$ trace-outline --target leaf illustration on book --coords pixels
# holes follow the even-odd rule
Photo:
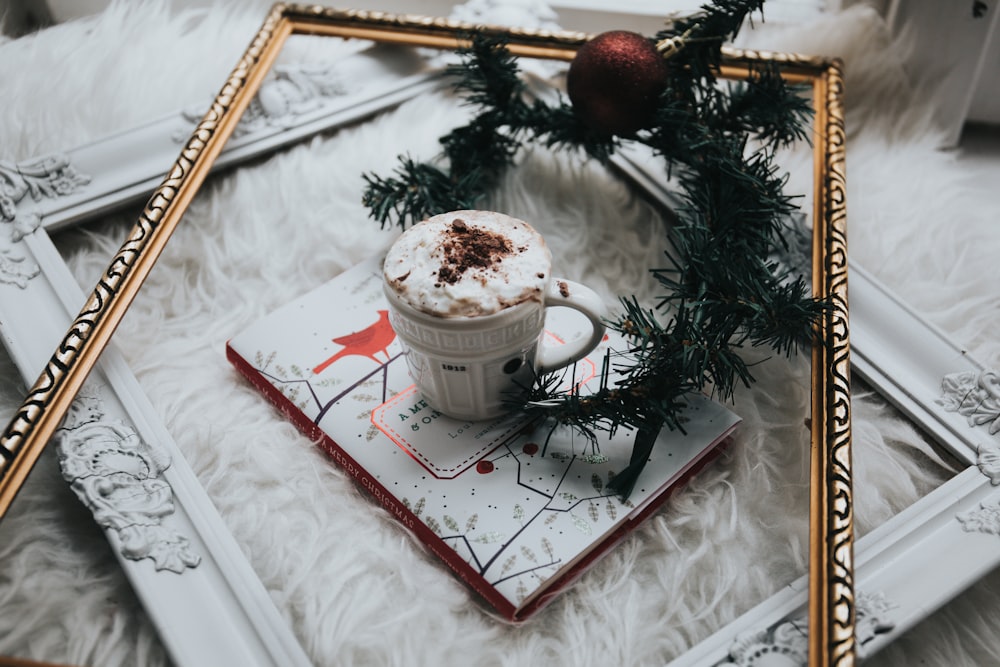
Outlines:
[[[599,522],[600,515],[598,506],[592,501],[588,504],[588,514],[591,520],[595,523]]]
[[[573,502],[577,500],[577,496],[569,492],[563,492],[559,494],[562,498],[568,502]]]
[[[473,539],[472,541],[482,544],[489,544],[504,540],[504,534],[497,531],[490,531]]]
[[[478,521],[478,514],[474,513],[467,519],[465,532],[467,533],[472,532],[475,528]]]
[[[553,523],[554,522],[559,518],[559,514],[557,513],[552,513],[545,519],[544,524],[544,525],[548,525]]]
[[[444,515],[443,519],[446,526],[452,531],[456,533],[460,532],[459,524],[454,518],[449,515]]]
[[[516,591],[516,594],[519,601],[524,599],[528,593],[527,589],[523,581],[519,581]]]
[[[571,518],[574,526],[576,528],[581,532],[587,535],[592,535],[592,530],[590,524],[584,519],[575,514],[571,514]]]
[[[261,370],[265,370],[270,364],[276,356],[276,350],[269,353],[269,354],[265,359],[262,352],[258,352],[256,356],[257,362]]]
[[[364,393],[357,393],[355,394],[351,394],[351,398],[359,402],[366,403],[373,403],[371,402],[381,403],[382,401],[381,396],[376,396],[372,394]]]
[[[559,461],[566,461],[572,459],[571,455],[566,454],[561,452],[550,452],[549,457]]]
[[[439,536],[442,534],[440,525],[437,520],[432,517],[428,517],[425,521],[426,526],[433,532]]]
[[[519,504],[515,504],[513,510],[513,518],[520,522],[524,519],[525,513],[523,507]]]
[[[554,560],[554,549],[550,540],[546,537],[542,537],[541,542],[541,547],[550,560]]]
[[[299,391],[297,387],[285,385],[280,387],[280,391],[285,395],[288,400],[297,405],[300,405],[299,398]]]
[[[599,474],[593,472],[591,479],[591,483],[594,489],[599,493],[601,493],[603,489],[603,481]]]
[[[295,376],[300,378],[304,377],[303,371],[299,366],[295,364],[291,364],[290,367],[291,374]]]
[[[351,295],[359,293],[369,286],[372,280],[376,278],[376,275],[369,274],[362,280],[353,285],[350,289]],[[373,296],[377,297],[378,293],[373,291],[368,293],[367,297],[371,298]]]
[[[617,508],[613,500],[609,499],[606,504],[606,511],[609,518],[614,522],[617,518]]]
[[[412,510],[415,516],[419,517],[423,511],[426,503],[426,499],[422,496],[416,503]]]
[[[501,570],[500,574],[501,576],[505,574],[513,568],[516,563],[517,555],[513,554],[506,559],[503,564]]]
[[[381,432],[378,427],[373,424],[368,427],[366,432],[365,437],[366,442],[370,442],[376,438]]]
[[[522,546],[521,551],[527,560],[533,563],[537,563],[537,557],[532,549],[526,546]]]
[[[286,369],[280,364],[275,366],[275,373],[283,378],[286,378],[288,374]]]
[[[584,462],[591,464],[600,464],[607,463],[610,459],[606,455],[599,453],[583,455],[581,458]]]

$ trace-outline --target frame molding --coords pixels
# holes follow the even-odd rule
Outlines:
[[[66,452],[77,442],[74,424],[103,426],[101,446],[104,477],[117,483],[102,489],[92,501],[84,500],[100,524],[123,571],[160,634],[161,639],[175,664],[207,667],[234,662],[247,665],[308,667],[311,663],[171,437],[120,353],[109,345],[88,378],[82,397],[73,403],[66,427],[55,434],[64,477],[79,478],[81,469]],[[3,337],[12,358],[26,381],[35,377],[64,332],[85,295],[47,234],[42,229],[25,237],[16,248],[26,261],[38,266],[38,275],[23,288],[0,283],[0,315],[4,322]],[[155,526],[140,528],[151,510],[158,517]],[[128,488],[145,491],[137,496],[127,493]],[[138,460],[156,462],[145,467],[135,464]],[[114,499],[123,490],[125,505]],[[119,485],[125,479],[131,487]]]

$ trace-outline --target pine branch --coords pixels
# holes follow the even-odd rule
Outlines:
[[[555,374],[537,378],[524,409],[557,424],[573,428],[596,444],[598,432],[614,433],[622,426],[637,432],[631,463],[616,479],[614,488],[627,497],[661,429],[682,430],[686,395],[704,391],[729,401],[738,387],[755,381],[741,354],[746,347],[767,346],[784,355],[811,341],[815,324],[829,306],[811,297],[804,278],[786,275],[770,257],[787,246],[788,219],[797,210],[796,199],[783,193],[787,178],[775,164],[776,148],[807,138],[805,123],[811,112],[807,102],[770,67],[757,68],[741,85],[719,86],[716,80],[723,42],[735,36],[752,12],[761,10],[764,0],[716,0],[695,17],[679,21],[655,37],[670,54],[669,80],[657,107],[653,126],[629,138],[651,147],[664,160],[668,173],[676,172],[683,203],[666,234],[673,249],[664,267],[651,269],[652,276],[667,292],[654,310],[642,308],[633,296],[621,298],[622,314],[609,326],[627,338],[628,349],[607,354],[597,390],[587,394],[557,389],[564,384]],[[594,159],[606,162],[622,140],[591,131],[566,103],[528,102],[516,61],[501,41],[476,34],[452,73],[456,90],[476,111],[472,120],[441,138],[442,152],[430,163],[419,163],[406,156],[389,179],[366,174],[365,203],[382,226],[393,220],[402,227],[437,213],[475,207],[516,159],[526,141],[534,141],[556,150],[577,150]]]
[[[722,103],[718,114],[728,132],[754,135],[757,140],[771,147],[787,146],[799,141],[808,141],[807,122],[811,119],[813,111],[808,97],[801,95],[782,78],[776,66],[769,63],[753,70],[743,86],[728,86],[728,94],[719,96],[718,101]]]
[[[450,66],[448,72],[456,78],[455,91],[466,94],[465,103],[478,108],[480,112],[469,123],[455,129],[440,139],[442,151],[433,162],[420,163],[401,155],[393,177],[385,178],[370,174],[363,175],[366,185],[362,201],[370,210],[370,215],[383,226],[394,217],[401,228],[435,214],[472,207],[497,183],[504,170],[513,164],[526,136],[534,136],[548,147],[557,149],[580,148],[593,158],[606,162],[615,147],[615,140],[598,134],[585,126],[565,103],[552,107],[537,101],[531,105],[524,101],[525,87],[515,60],[506,49],[503,41],[474,34],[469,48],[460,51],[464,64]]]
[[[658,33],[655,38],[658,43],[673,39],[681,41],[681,49],[671,58],[674,68],[683,71],[676,77],[685,83],[685,87],[694,90],[703,90],[714,83],[721,58],[721,47],[724,42],[734,39],[753,12],[762,13],[765,0],[714,0],[711,4],[704,5],[699,12],[689,17],[676,20],[672,26]]]
[[[362,201],[370,210],[371,215],[384,226],[394,216],[401,226],[405,226],[407,220],[414,223],[438,212],[473,208],[485,191],[480,185],[490,177],[479,170],[466,171],[458,180],[441,169],[429,164],[416,162],[408,157],[402,157],[393,177],[385,178],[368,174],[362,175],[367,185]]]

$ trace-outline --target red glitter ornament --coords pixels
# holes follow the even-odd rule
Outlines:
[[[660,96],[666,88],[668,72],[667,64],[652,41],[637,33],[619,30],[599,34],[579,49],[568,71],[567,91],[576,112],[583,122],[595,131],[611,135],[629,135],[649,125],[652,121]]]

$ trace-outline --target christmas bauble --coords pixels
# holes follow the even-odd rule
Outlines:
[[[591,129],[605,134],[628,135],[649,125],[653,119],[659,97],[666,87],[668,66],[652,41],[637,33],[619,30],[599,34],[579,49],[568,71],[567,91],[576,113]]]

